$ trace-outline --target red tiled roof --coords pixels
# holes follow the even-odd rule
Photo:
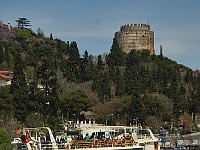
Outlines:
[[[9,71],[0,71],[0,80],[9,81],[12,79],[13,72]],[[10,77],[10,75],[11,75],[11,76]]]
[[[14,73],[10,71],[2,70],[4,71],[0,71],[0,74],[6,74],[4,73],[8,74],[6,73],[12,74]]]

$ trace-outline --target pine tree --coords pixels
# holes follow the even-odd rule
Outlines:
[[[28,29],[26,28],[33,25],[30,25],[30,21],[25,18],[20,18],[17,20],[16,21],[18,24],[18,28],[20,28],[25,29],[23,28]]]

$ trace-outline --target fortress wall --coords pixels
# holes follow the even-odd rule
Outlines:
[[[116,32],[115,34],[115,38],[116,38],[118,43],[120,47],[121,48],[122,48],[124,52],[128,53],[132,50],[136,50],[138,51],[144,49],[149,49],[151,54],[154,54],[154,32],[152,31],[150,31],[150,25],[142,24],[132,24],[128,25],[125,25],[121,26],[120,31]]]
[[[146,30],[150,30],[150,25],[142,24],[133,24],[135,25],[131,24],[129,24],[121,26],[120,31],[124,32],[129,31],[136,31],[141,30],[139,31]]]

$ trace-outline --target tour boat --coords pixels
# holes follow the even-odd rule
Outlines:
[[[22,134],[18,137],[14,139],[11,143],[13,146],[13,150],[17,150],[21,149],[26,150],[77,150],[81,149],[90,150],[149,150],[159,150],[160,148],[159,143],[159,139],[154,136],[150,129],[143,129],[140,127],[120,126],[116,126],[100,125],[93,122],[85,123],[87,122],[79,122],[75,124],[72,122],[69,126],[69,124],[65,125],[65,130],[57,132],[52,130],[48,127],[26,128],[22,128]],[[85,139],[85,135],[91,136],[89,137],[91,138]],[[65,137],[66,141],[62,139]]]

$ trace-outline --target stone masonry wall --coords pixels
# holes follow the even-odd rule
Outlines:
[[[115,34],[115,38],[116,38],[120,48],[122,48],[122,49],[125,53],[129,53],[131,50],[135,50],[139,51],[143,49],[147,49],[150,50],[150,54],[154,54],[154,32],[152,31],[150,31],[150,25],[142,24],[132,24],[128,25],[125,25],[121,26],[120,31],[116,32]]]

